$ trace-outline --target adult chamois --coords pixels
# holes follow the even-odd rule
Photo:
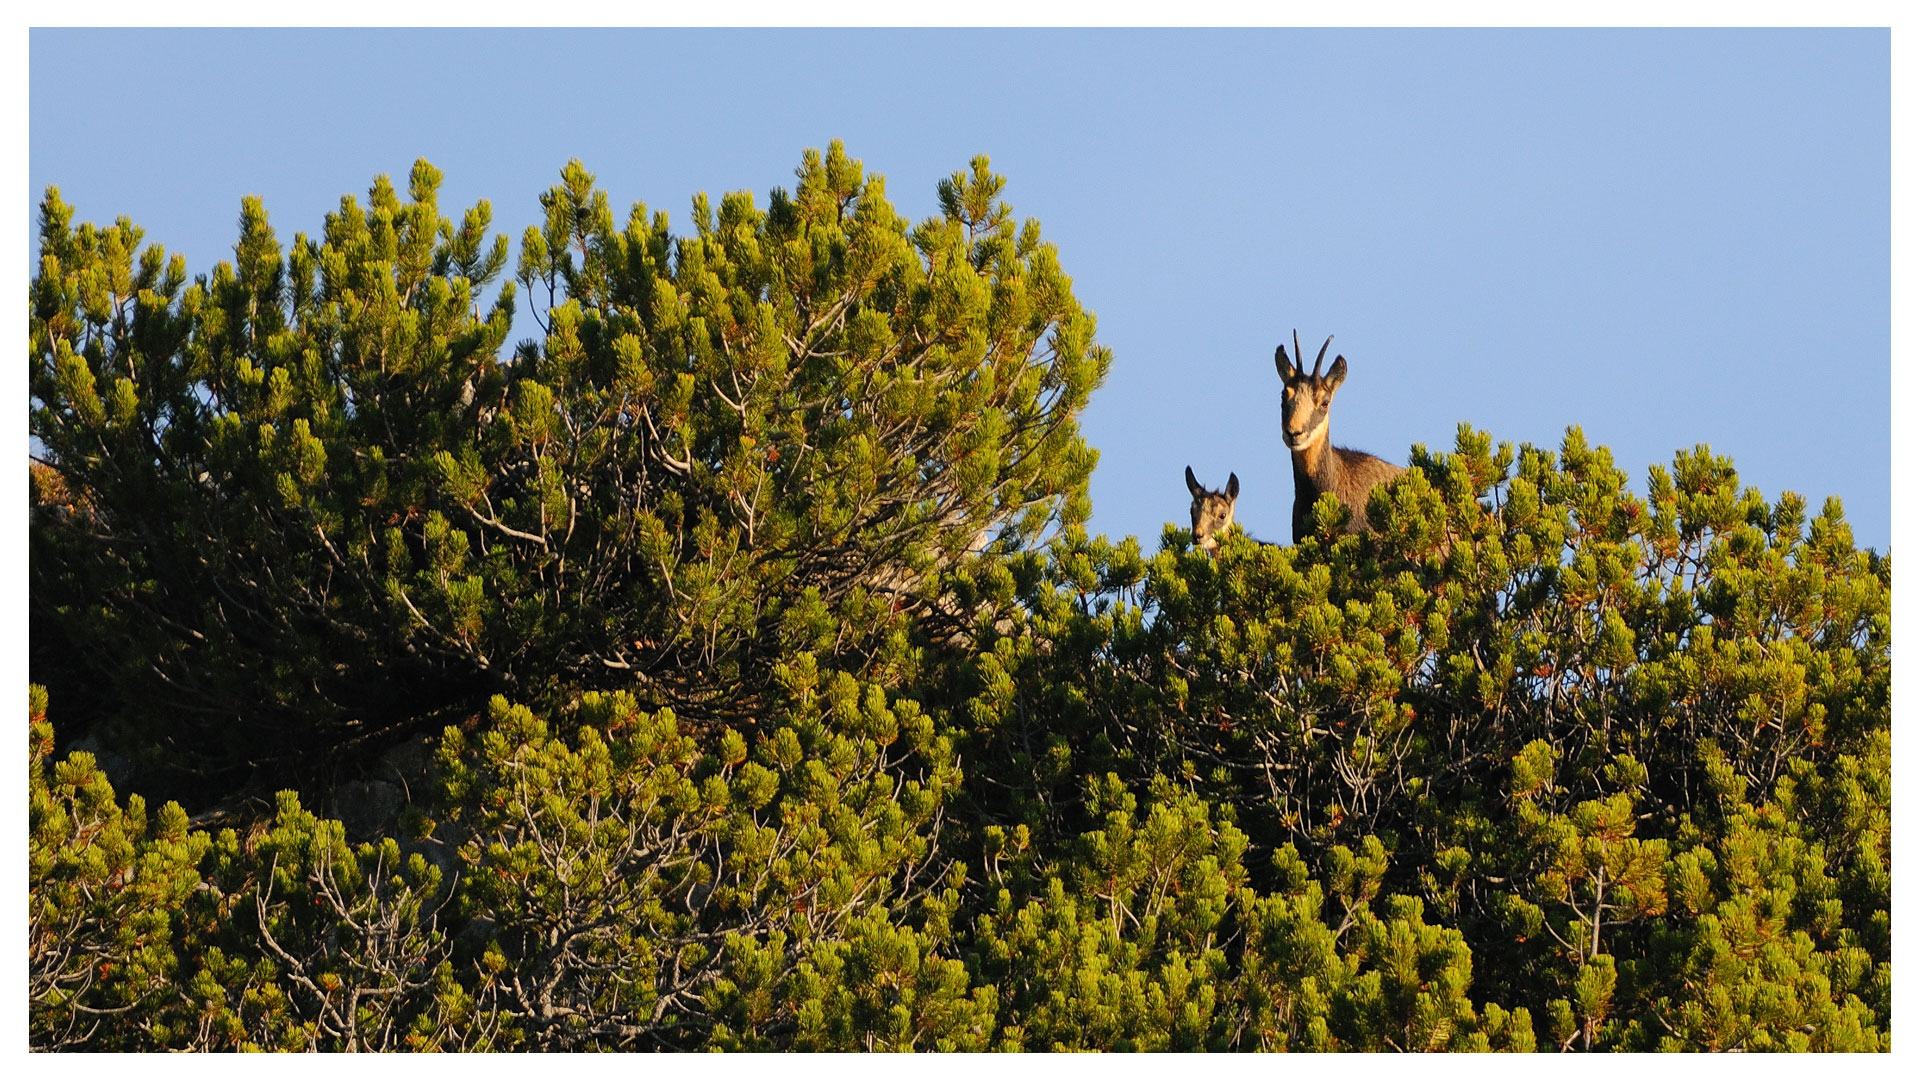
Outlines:
[[[1312,532],[1312,506],[1324,492],[1332,492],[1349,511],[1346,533],[1369,532],[1366,507],[1370,491],[1405,470],[1372,454],[1334,446],[1329,441],[1329,409],[1335,392],[1347,374],[1346,359],[1338,354],[1324,377],[1319,370],[1333,338],[1329,337],[1319,352],[1311,375],[1304,369],[1304,354],[1295,330],[1294,336],[1296,362],[1289,359],[1283,343],[1275,349],[1275,365],[1283,382],[1283,438],[1291,453],[1295,497],[1292,520],[1293,539],[1296,544]]]

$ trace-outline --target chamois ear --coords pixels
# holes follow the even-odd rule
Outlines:
[[[1326,385],[1328,392],[1336,389],[1346,377],[1347,371],[1346,362],[1343,355],[1337,355],[1335,360],[1328,372],[1326,378]]]
[[[1294,368],[1286,352],[1284,344],[1276,347],[1274,359],[1276,369],[1285,384],[1290,384],[1298,380],[1299,374]]]
[[[1185,480],[1191,494],[1197,498],[1206,493],[1205,487],[1198,482],[1189,465],[1185,469]]]
[[[1237,474],[1230,472],[1225,492],[1229,500],[1236,500],[1239,492],[1239,483],[1237,478]]]

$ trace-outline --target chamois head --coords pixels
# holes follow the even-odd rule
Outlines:
[[[1185,479],[1193,500],[1191,509],[1193,534],[1195,547],[1211,554],[1216,551],[1220,539],[1231,527],[1239,488],[1237,474],[1230,473],[1225,492],[1211,491],[1198,482],[1190,466],[1185,469]]]
[[[1331,334],[1317,355],[1314,370],[1309,374],[1304,367],[1304,353],[1294,332],[1295,359],[1289,359],[1283,344],[1276,348],[1275,364],[1284,384],[1282,411],[1284,441],[1291,450],[1305,450],[1326,437],[1328,411],[1335,392],[1346,376],[1346,360],[1338,354],[1324,377],[1320,372],[1320,366],[1333,339]]]

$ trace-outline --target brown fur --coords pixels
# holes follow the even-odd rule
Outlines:
[[[1306,371],[1296,331],[1295,349],[1299,362],[1290,361],[1283,344],[1276,349],[1275,365],[1283,381],[1283,437],[1291,452],[1295,495],[1293,514],[1293,539],[1296,544],[1312,532],[1312,506],[1323,493],[1332,492],[1349,511],[1347,533],[1369,532],[1366,505],[1371,489],[1394,478],[1405,469],[1371,454],[1333,446],[1330,442],[1328,416],[1333,395],[1347,374],[1346,360],[1339,355],[1323,377],[1319,370],[1332,337],[1321,348],[1312,373]]]
[[[1221,492],[1211,491],[1198,482],[1190,466],[1185,471],[1186,482],[1193,499],[1191,510],[1194,547],[1211,554],[1216,552],[1220,538],[1231,529],[1239,488],[1236,474],[1230,473],[1226,489]]]

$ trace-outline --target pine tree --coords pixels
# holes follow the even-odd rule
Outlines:
[[[235,261],[198,280],[128,224],[85,226],[49,191],[31,307],[33,674],[29,705],[29,1038],[44,1049],[1451,1050],[1883,1050],[1891,1048],[1891,559],[1855,547],[1837,501],[1766,500],[1703,446],[1649,472],[1644,494],[1574,427],[1557,449],[1503,445],[1470,428],[1371,496],[1371,533],[1346,535],[1331,496],[1315,507],[1316,535],[1282,548],[1229,533],[1211,556],[1170,525],[1156,550],[1086,534],[1088,450],[1075,418],[1109,363],[1037,223],[1015,226],[985,159],[939,183],[940,215],[910,228],[839,145],[804,157],[793,192],[696,200],[690,236],[638,205],[622,229],[578,162],[564,169],[498,294],[510,254],[480,203],[456,226],[436,209],[437,172],[416,165],[404,200],[385,179],[283,251],[257,202],[244,204]],[[396,821],[366,837],[329,818],[321,768],[424,730],[433,762]],[[216,793],[282,787],[269,803],[147,810],[170,776]],[[110,753],[145,756],[124,796],[100,768]],[[53,718],[102,748],[57,756]],[[505,352],[523,298],[540,333]]]
[[[692,236],[672,237],[666,216],[636,203],[622,227],[578,161],[542,199],[547,221],[522,242],[517,276],[483,312],[481,297],[507,259],[483,201],[457,227],[438,210],[439,171],[417,162],[404,200],[384,177],[283,251],[258,200],[245,202],[235,260],[194,281],[130,225],[77,227],[54,189],[42,205],[42,266],[32,285],[32,424],[52,481],[86,498],[86,512],[65,512],[44,494],[34,517],[35,620],[75,647],[60,682],[111,682],[114,700],[141,704],[113,715],[121,743],[170,746],[164,765],[209,777],[264,767],[272,775],[478,712],[492,693],[556,705],[587,689],[625,689],[696,724],[745,721],[766,701],[778,662],[796,650],[893,686],[970,616],[941,579],[992,547],[1023,548],[1056,524],[1084,520],[1092,457],[1073,420],[1108,361],[1036,221],[1017,226],[984,157],[940,184],[943,214],[911,228],[839,144],[805,157],[793,192],[775,188],[764,211],[744,192],[694,203]],[[542,334],[501,356],[523,288]]]

